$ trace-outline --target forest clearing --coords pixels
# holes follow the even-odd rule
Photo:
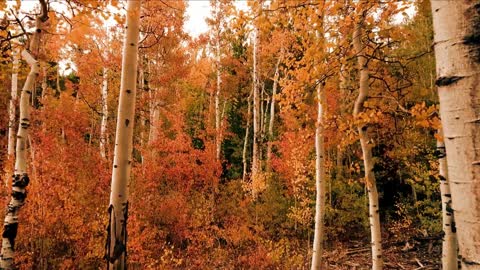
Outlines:
[[[0,197],[4,207],[0,262],[0,270],[23,269],[106,269],[113,270],[138,269],[409,269],[480,270],[480,51],[480,0],[471,0],[139,0],[0,0]]]

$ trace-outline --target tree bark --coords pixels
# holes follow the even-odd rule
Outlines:
[[[36,19],[36,29],[31,39],[28,50],[26,49],[22,51],[22,56],[31,67],[20,96],[19,108],[20,112],[16,146],[16,156],[14,172],[12,183],[12,189],[11,198],[5,215],[3,232],[2,237],[2,246],[0,258],[0,269],[13,269],[14,259],[14,246],[18,228],[18,215],[20,208],[24,205],[26,197],[26,188],[29,182],[27,170],[27,140],[29,135],[30,117],[30,109],[29,102],[34,90],[35,81],[38,76],[40,67],[35,55],[31,54],[39,49],[40,39],[43,32],[42,26],[48,19],[48,13],[47,6],[44,0],[40,0],[42,13]]]
[[[447,0],[445,1],[431,1],[433,18],[435,51],[438,93],[440,102],[440,112],[446,147],[449,180],[452,199],[452,208],[455,214],[455,219],[461,263],[463,270],[480,269],[480,124],[480,80],[479,76],[480,68],[480,7],[478,1],[466,1]]]
[[[375,176],[373,171],[374,161],[372,155],[372,145],[367,131],[368,127],[365,123],[359,123],[357,128],[358,130],[363,157],[365,174],[365,180],[368,194],[369,204],[369,217],[371,233],[372,261],[372,270],[381,270],[383,267],[382,246],[381,239],[381,229],[379,211],[379,202]],[[363,26],[363,16],[355,26],[355,30],[353,36],[353,44],[356,55],[357,54],[359,74],[359,94],[355,103],[353,115],[359,121],[359,116],[364,110],[364,104],[368,97],[369,87],[369,74],[365,52],[365,47],[362,42]]]
[[[272,147],[274,134],[273,135],[275,116],[275,97],[277,93],[278,84],[279,76],[279,66],[281,62],[283,55],[280,55],[277,61],[275,68],[274,78],[273,85],[271,101],[270,106],[270,116],[268,130],[268,134],[267,155],[267,170],[270,171],[271,169]]]
[[[253,44],[253,80],[253,145],[252,162],[251,175],[252,183],[257,179],[260,168],[259,151],[260,120],[260,100],[258,82],[257,58],[258,42],[258,29],[256,29],[254,33]],[[253,194],[255,198],[255,188],[253,188],[252,194]]]
[[[100,154],[102,158],[106,159],[107,155],[106,151],[107,139],[107,132],[108,110],[108,70],[107,68],[103,68],[103,72],[102,87],[101,92],[102,90],[102,116],[100,132]]]
[[[316,194],[314,238],[311,270],[317,270],[322,269],[322,258],[323,251],[324,229],[325,201],[326,181],[325,176],[324,157],[325,153],[324,140],[323,116],[324,112],[325,96],[323,85],[319,85],[317,88],[317,102],[318,110],[315,134],[316,170]]]
[[[122,68],[120,92],[118,110],[114,156],[111,188],[109,212],[109,221],[106,254],[108,269],[121,270],[126,269],[127,263],[127,233],[128,203],[128,180],[129,182],[132,163],[131,157],[133,145],[133,135],[136,89],[137,65],[140,11],[141,1],[135,0],[128,1],[127,10],[126,34],[123,47]]]
[[[439,164],[439,172],[440,186],[442,205],[442,219],[444,235],[442,245],[442,269],[457,270],[458,268],[457,255],[457,247],[458,249],[454,214],[452,208],[452,203],[450,187],[448,179],[448,171],[445,146],[443,139],[443,133],[441,129],[439,129],[439,134],[442,138],[437,140],[437,152]]]
[[[252,114],[251,111],[251,100],[253,92],[253,88],[247,100],[248,105],[247,114],[247,123],[245,133],[244,143],[242,156],[243,170],[243,174],[242,179],[245,184],[247,180],[247,166],[248,168],[247,159],[247,155],[248,141],[250,129],[250,122]]]
[[[11,86],[11,95],[9,107],[9,120],[8,143],[8,150],[7,148],[8,159],[12,159],[14,154],[15,140],[15,133],[14,135],[15,123],[16,109],[18,85],[18,68],[19,64],[18,51],[16,48],[12,53],[13,57],[13,66]]]

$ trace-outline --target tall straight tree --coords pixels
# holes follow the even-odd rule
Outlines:
[[[451,207],[452,201],[450,187],[448,177],[448,171],[443,133],[440,127],[439,134],[441,138],[437,139],[437,152],[439,164],[439,173],[442,207],[442,221],[444,234],[442,244],[442,269],[457,270],[458,268],[457,255],[458,257],[457,251],[458,247],[457,242],[456,229],[454,215]]]
[[[41,13],[36,18],[36,29],[31,38],[29,48],[22,50],[22,56],[29,65],[30,70],[20,96],[19,108],[20,112],[16,146],[16,156],[14,172],[12,183],[12,189],[11,198],[6,212],[2,237],[2,246],[0,258],[0,269],[13,269],[14,255],[14,246],[18,228],[18,215],[20,208],[24,205],[26,197],[26,188],[29,182],[27,170],[27,147],[28,132],[30,124],[30,100],[34,89],[35,81],[38,76],[40,68],[36,53],[40,45],[40,40],[43,33],[43,27],[48,18],[48,8],[45,0],[39,0],[41,8]]]
[[[325,152],[324,141],[324,117],[325,91],[322,84],[317,85],[317,118],[315,134],[316,172],[316,193],[315,216],[315,225],[312,261],[311,270],[317,270],[322,269],[322,260],[324,233],[325,196],[325,175],[324,156]]]
[[[480,2],[471,0],[458,1],[454,0],[446,0],[444,1],[431,1],[434,31],[434,45],[435,51],[438,93],[440,102],[440,112],[446,147],[448,170],[452,200],[452,206],[455,216],[459,249],[459,253],[463,270],[480,269],[480,124],[480,81],[479,77],[480,69]]]
[[[278,59],[275,67],[275,71],[273,81],[272,94],[270,106],[270,116],[268,128],[268,133],[267,156],[267,170],[271,169],[272,148],[274,132],[275,113],[276,97],[278,85],[280,75],[279,71],[279,67],[283,57],[283,49],[281,49],[280,55]]]
[[[325,168],[325,155],[324,132],[324,114],[326,103],[324,85],[325,87],[325,82],[323,81],[317,85],[317,116],[315,134],[315,166],[316,172],[315,176],[316,188],[315,216],[314,239],[313,246],[311,270],[318,270],[322,269],[322,258],[323,252],[324,230],[325,200],[326,189]],[[320,19],[316,31],[315,43],[318,47],[316,48],[325,54],[324,28],[325,8],[326,1],[322,1],[318,8],[317,12]],[[318,72],[317,64],[313,69]]]
[[[12,81],[11,82],[11,95],[9,107],[9,120],[8,143],[8,150],[7,152],[9,160],[13,157],[15,144],[15,137],[14,133],[16,109],[17,98],[18,84],[18,67],[19,63],[18,50],[14,49],[12,53],[13,59]]]
[[[253,70],[252,74],[253,108],[253,140],[252,163],[251,174],[252,184],[256,179],[261,169],[260,159],[259,156],[260,148],[259,144],[260,140],[260,98],[258,80],[257,52],[258,48],[258,29],[255,29],[253,33]],[[252,189],[255,190],[255,188]]]
[[[222,142],[221,119],[220,105],[221,85],[221,52],[220,45],[221,31],[220,2],[215,0],[214,11],[215,9],[215,16],[217,21],[215,27],[215,43],[216,57],[215,61],[216,71],[216,81],[215,104],[215,115],[216,151],[216,159],[220,161],[221,147]]]
[[[139,28],[141,4],[141,0],[129,0],[127,6],[127,12],[126,33],[123,47],[122,68],[120,92],[118,109],[115,145],[110,200],[108,234],[106,246],[107,269],[122,270],[126,269],[127,264],[126,260],[127,240],[128,194],[128,183],[132,166],[131,155],[133,147],[133,134],[137,76]]]
[[[383,268],[382,248],[381,237],[381,230],[379,210],[379,200],[375,176],[373,170],[374,164],[371,141],[368,132],[368,124],[360,122],[357,126],[363,157],[365,176],[365,180],[367,188],[369,203],[369,217],[371,233],[372,261],[372,270],[379,270]],[[369,90],[369,74],[367,58],[365,47],[362,41],[363,30],[365,21],[365,11],[361,2],[359,8],[360,17],[356,23],[353,35],[353,46],[357,57],[359,73],[359,94],[355,103],[353,114],[357,121],[361,121],[360,114],[365,111],[364,105],[368,98]]]

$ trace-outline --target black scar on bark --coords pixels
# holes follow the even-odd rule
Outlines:
[[[15,239],[17,234],[18,228],[18,223],[12,223],[4,225],[4,230],[2,234],[2,237],[8,239],[12,248],[12,250],[14,249]]]
[[[435,85],[440,87],[443,86],[447,86],[452,84],[465,77],[459,76],[443,76],[445,77],[441,77],[436,80]]]
[[[477,1],[477,3],[467,10],[465,16],[466,18],[470,18],[471,22],[471,26],[470,33],[463,37],[463,44],[469,46],[469,53],[472,58],[475,62],[480,63],[480,2]]]
[[[125,122],[126,127],[128,127],[130,121],[128,120],[130,119],[126,119]]]
[[[480,265],[480,262],[476,262],[468,260],[469,259],[462,258],[462,262],[467,265]]]

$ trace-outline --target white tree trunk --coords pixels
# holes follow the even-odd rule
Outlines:
[[[445,140],[448,168],[448,176],[452,198],[452,206],[455,216],[459,250],[463,270],[480,269],[480,124],[480,81],[479,77],[480,69],[480,27],[480,6],[478,1],[466,1],[446,0],[444,1],[431,1],[433,18],[437,78],[436,83],[438,89],[440,104],[440,112]]]
[[[454,215],[452,207],[452,202],[449,182],[448,177],[448,170],[447,163],[445,146],[441,129],[439,131],[439,135],[442,136],[441,140],[437,140],[437,151],[439,163],[439,172],[440,186],[442,205],[442,218],[444,237],[443,235],[442,250],[442,269],[457,270],[458,268],[457,255],[457,247],[458,249]]]
[[[28,131],[30,124],[30,100],[34,87],[34,83],[38,75],[39,69],[39,63],[27,50],[23,50],[22,56],[27,62],[31,68],[21,93],[19,106],[20,110],[19,120],[20,119],[17,135],[15,168],[12,183],[12,194],[11,199],[7,207],[7,212],[5,216],[2,244],[2,253],[0,257],[0,269],[12,269],[14,257],[14,244],[18,229],[18,214],[20,209],[24,204],[26,197],[26,187],[30,181],[27,172],[27,147]]]
[[[35,81],[38,76],[40,66],[38,60],[30,53],[37,51],[40,45],[40,39],[43,32],[42,26],[48,19],[47,3],[43,0],[39,0],[42,13],[36,17],[36,29],[31,38],[29,48],[22,51],[22,56],[30,66],[30,71],[27,77],[20,96],[19,108],[20,112],[16,146],[16,156],[14,172],[12,183],[12,190],[10,202],[8,203],[4,221],[4,227],[2,237],[2,245],[0,259],[0,269],[13,269],[14,257],[14,245],[18,229],[18,215],[20,208],[24,205],[26,197],[26,188],[29,182],[29,178],[27,172],[27,148],[28,131],[30,124],[30,109],[29,102],[34,90]]]
[[[141,1],[135,0],[128,1],[127,12],[126,35],[124,41],[123,49],[121,83],[117,119],[116,135],[113,166],[111,189],[109,212],[110,217],[107,242],[107,252],[106,257],[109,263],[108,269],[121,270],[126,269],[127,232],[128,202],[128,184],[130,177],[132,163],[131,156],[133,145],[133,134],[136,90],[137,64],[140,13]]]
[[[14,134],[16,110],[17,97],[18,85],[18,69],[19,63],[18,50],[16,49],[12,51],[13,59],[13,66],[11,86],[11,97],[9,107],[9,119],[8,142],[8,159],[12,159],[14,154],[15,140],[15,134]]]
[[[247,155],[248,141],[250,129],[250,122],[252,114],[251,109],[251,100],[253,92],[253,88],[247,100],[248,105],[247,114],[247,123],[245,133],[244,143],[242,156],[243,168],[243,174],[242,179],[245,184],[247,180],[247,166],[248,168],[247,159]]]
[[[107,68],[103,68],[103,76],[101,94],[102,92],[102,115],[100,133],[100,154],[105,160],[107,156],[106,150],[107,140],[107,132],[108,110],[108,70]]]
[[[260,102],[258,82],[257,58],[258,36],[258,29],[254,30],[253,45],[253,91],[253,146],[252,161],[251,176],[252,180],[255,180],[260,169],[259,152],[260,119]]]
[[[372,147],[368,133],[366,124],[359,124],[357,129],[359,134],[361,147],[363,153],[363,157],[365,174],[365,180],[368,194],[369,204],[369,217],[371,233],[372,261],[372,270],[381,270],[383,267],[382,246],[381,239],[381,229],[379,211],[379,202],[375,176],[373,170],[374,162],[372,156]],[[353,36],[353,43],[358,62],[358,68],[360,73],[359,84],[359,95],[355,103],[353,116],[358,119],[359,114],[364,111],[364,104],[368,97],[369,85],[369,74],[365,52],[365,47],[362,43],[363,23],[363,17],[362,20],[356,24]]]
[[[268,130],[268,135],[267,156],[267,169],[270,170],[271,168],[272,149],[274,125],[275,117],[275,97],[277,93],[278,84],[279,76],[279,66],[282,58],[282,54],[278,59],[275,68],[274,78],[273,85],[271,101],[270,106],[270,116]]]
[[[318,110],[315,137],[316,165],[316,194],[315,217],[315,221],[314,238],[311,270],[317,270],[322,269],[323,239],[324,241],[324,226],[325,204],[325,193],[326,185],[324,159],[325,152],[324,141],[324,135],[323,120],[325,101],[325,95],[323,85],[319,85],[317,88],[317,102]]]

